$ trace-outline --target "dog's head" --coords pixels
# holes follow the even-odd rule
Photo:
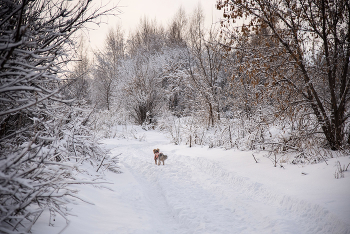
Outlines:
[[[157,153],[159,153],[159,149],[155,149],[153,150],[154,154]]]

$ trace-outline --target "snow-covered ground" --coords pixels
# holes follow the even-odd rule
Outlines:
[[[283,168],[275,168],[270,160],[264,157],[262,153],[246,152],[235,150],[211,149],[204,147],[191,147],[171,144],[164,134],[154,131],[143,131],[139,128],[138,135],[141,140],[111,139],[102,140],[103,146],[109,149],[113,155],[119,155],[121,174],[105,171],[106,182],[114,183],[95,186],[80,186],[80,197],[94,204],[93,205],[79,201],[69,205],[71,215],[69,226],[61,233],[72,234],[82,233],[87,234],[160,233],[170,234],[175,233],[226,233],[260,233],[337,233],[341,234],[350,233],[350,171],[345,172],[345,178],[334,179],[336,161],[346,166],[350,161],[350,156],[328,160],[328,166],[324,163],[304,166],[285,164]],[[66,221],[57,216],[53,227],[48,225],[48,214],[41,217],[33,228],[33,233],[58,233],[65,227]],[[152,152],[153,148],[158,148],[169,157],[164,166],[155,166]],[[255,163],[252,153],[253,153],[259,162]]]

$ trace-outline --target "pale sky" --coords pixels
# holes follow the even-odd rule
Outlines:
[[[206,18],[205,21],[205,26],[209,28],[212,22],[217,22],[222,15],[222,12],[218,11],[215,7],[216,0],[110,0],[112,1],[102,0],[102,2],[109,2],[110,6],[118,5],[122,13],[115,17],[111,16],[102,20],[107,22],[107,24],[100,25],[100,27],[93,27],[97,30],[89,30],[89,42],[92,49],[102,48],[105,40],[106,35],[109,29],[115,27],[115,24],[119,22],[124,30],[126,36],[137,27],[141,18],[145,16],[152,20],[156,18],[159,25],[167,26],[181,5],[185,10],[186,14],[191,14],[196,7],[200,4],[204,12]]]

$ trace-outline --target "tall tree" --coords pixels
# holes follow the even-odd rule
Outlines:
[[[216,119],[220,120],[221,104],[222,93],[224,86],[225,80],[227,77],[223,76],[224,52],[219,44],[218,37],[218,30],[211,28],[207,34],[205,31],[203,25],[204,17],[202,9],[199,7],[194,12],[191,18],[191,21],[189,25],[189,43],[188,64],[189,62],[188,70],[189,78],[201,101],[201,105],[205,105],[208,118],[208,126],[214,126],[215,120]]]
[[[185,32],[188,21],[187,16],[185,10],[181,7],[180,7],[175,15],[172,20],[168,28],[168,37],[170,42],[178,45],[182,43],[183,45],[185,37]]]

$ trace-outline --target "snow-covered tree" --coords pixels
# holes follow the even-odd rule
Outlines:
[[[208,118],[208,126],[214,126],[215,120],[220,120],[220,116],[226,103],[224,103],[226,92],[229,88],[227,81],[228,81],[230,74],[224,70],[226,51],[220,46],[220,38],[218,35],[218,30],[213,27],[206,32],[203,26],[204,16],[201,8],[197,8],[192,15],[190,23],[188,36],[189,40],[188,65],[188,78],[192,88],[197,95],[195,95],[197,104],[201,106]]]
[[[268,33],[264,42],[256,45],[255,52],[240,69],[247,71],[252,84],[257,85],[263,76],[268,79],[264,83],[265,87],[264,94],[271,93],[271,90],[277,90],[280,95],[270,97],[276,101],[282,97],[281,108],[297,108],[304,111],[307,117],[311,112],[330,148],[334,150],[342,148],[346,142],[350,142],[348,130],[350,74],[349,69],[350,47],[350,5],[348,1],[306,1],[302,0],[282,1],[277,2],[268,0],[264,1],[249,0],[249,1],[233,0],[229,1],[216,1],[219,9],[225,8],[224,15],[228,21],[235,22],[244,17],[248,19],[243,26],[235,28],[244,34],[260,34],[266,28]],[[228,24],[223,23],[225,28],[229,28]]]
[[[107,110],[111,110],[115,98],[118,98],[118,86],[121,82],[121,65],[125,55],[125,50],[126,48],[124,34],[119,24],[114,29],[110,29],[110,30],[106,38],[105,45],[102,51],[95,51],[95,58],[94,73],[94,77],[92,85],[92,94],[94,97],[95,103],[101,108],[107,108]]]

